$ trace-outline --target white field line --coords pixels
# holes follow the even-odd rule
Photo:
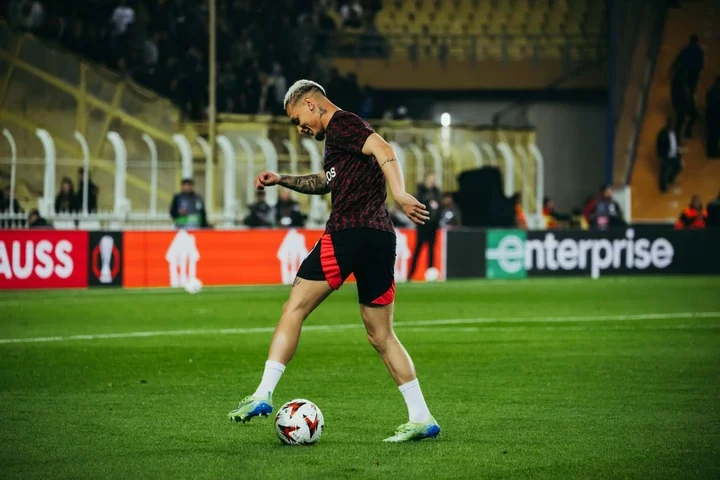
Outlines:
[[[547,317],[474,318],[458,319],[445,319],[414,321],[396,322],[394,327],[405,329],[413,327],[425,327],[455,325],[500,324],[522,323],[539,324],[620,321],[632,321],[674,319],[713,318],[720,318],[720,312],[680,312],[676,313],[658,313],[627,315],[610,315]],[[255,328],[193,329],[95,334],[0,339],[0,344],[57,342],[81,340],[116,339],[200,335],[217,335],[267,333],[272,333],[276,327],[257,327]],[[303,326],[303,331],[323,331],[330,332],[351,329],[360,329],[364,328],[361,322],[351,324],[309,325]],[[692,325],[679,328],[690,328]],[[698,328],[707,328],[699,325]]]

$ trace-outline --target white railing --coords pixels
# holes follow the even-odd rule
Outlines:
[[[57,162],[54,141],[47,131],[38,128],[36,135],[42,144],[46,155],[39,162],[44,168],[42,197],[38,201],[39,212],[57,227],[77,229],[80,225],[110,228],[126,228],[130,225],[140,228],[173,227],[168,212],[158,211],[158,152],[154,141],[147,133],[142,137],[149,151],[149,207],[147,211],[134,211],[126,195],[128,162],[126,146],[122,137],[115,131],[108,132],[107,139],[113,148],[115,159],[113,205],[111,211],[89,212],[89,171],[91,160],[85,137],[79,132],[75,132],[75,138],[80,145],[82,159],[72,162],[81,163],[86,173],[80,186],[83,200],[80,212],[71,214],[57,214],[54,209],[57,180],[56,175]],[[254,199],[254,177],[257,172],[255,161],[258,154],[264,157],[264,168],[276,171],[278,167],[278,153],[272,142],[265,137],[254,139],[260,153],[256,154],[250,141],[241,137],[234,143],[224,135],[218,135],[216,141],[222,160],[222,211],[212,210],[212,202],[208,202],[208,219],[214,225],[223,228],[236,226]],[[501,165],[504,177],[504,191],[507,196],[514,194],[515,175],[522,179],[523,190],[532,191],[536,196],[536,212],[528,216],[532,227],[541,225],[541,212],[544,174],[542,154],[535,144],[513,150],[507,143],[467,142],[463,148],[472,155],[474,167]],[[426,143],[424,150],[414,143],[392,143],[401,166],[410,170],[414,167],[417,182],[421,183],[428,168],[434,169],[439,179],[443,178],[444,155],[435,143]],[[27,219],[26,214],[12,210],[16,193],[18,158],[15,140],[9,129],[2,129],[10,147],[10,211],[0,213],[0,226],[24,229]],[[175,134],[172,138],[180,153],[182,178],[192,178],[193,171],[191,144],[183,134]],[[213,161],[210,157],[210,146],[204,138],[197,138],[205,159],[205,193],[209,198],[213,196],[215,178]],[[320,196],[311,196],[308,226],[319,227],[327,220],[328,212],[327,204]],[[309,157],[311,171],[321,171],[323,162],[321,145],[305,137],[300,144]],[[289,155],[291,173],[298,174],[298,153],[294,145],[286,140],[283,144]],[[272,189],[267,192],[268,202],[272,204],[277,200],[277,191]],[[244,183],[244,201],[239,201],[238,178]],[[409,186],[413,183],[413,179],[405,179]],[[244,153],[243,158],[238,158],[238,152]],[[24,159],[28,164],[36,160]]]

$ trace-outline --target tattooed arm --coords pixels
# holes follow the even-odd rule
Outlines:
[[[321,173],[299,176],[280,174],[274,172],[264,171],[255,179],[255,186],[258,190],[262,190],[267,186],[280,185],[303,194],[310,194],[323,195],[330,192],[330,188],[326,180],[324,173]]]
[[[326,180],[325,173],[318,173],[309,175],[297,176],[281,174],[279,183],[280,185],[303,194],[314,195],[312,194],[323,195],[330,192],[330,187]]]

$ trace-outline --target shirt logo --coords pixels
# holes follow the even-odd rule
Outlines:
[[[326,179],[327,183],[330,183],[332,179],[336,177],[336,171],[334,167],[331,168],[331,169],[325,172]]]

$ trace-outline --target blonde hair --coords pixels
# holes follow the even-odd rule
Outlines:
[[[284,109],[287,109],[288,106],[295,103],[303,96],[314,91],[319,91],[322,95],[327,96],[325,89],[319,83],[306,79],[302,79],[295,82],[287,91],[284,98]]]

